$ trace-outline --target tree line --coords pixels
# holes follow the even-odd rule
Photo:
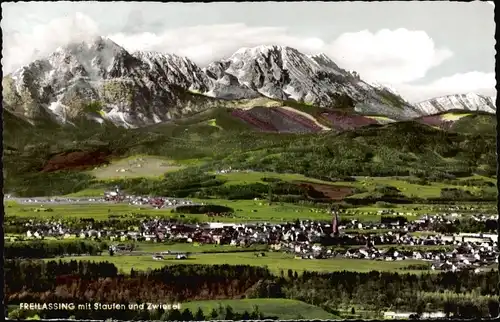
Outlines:
[[[5,269],[5,301],[9,306],[25,302],[53,303],[58,302],[74,302],[129,303],[133,302],[172,303],[198,300],[256,298],[282,298],[299,300],[334,311],[343,307],[357,305],[376,312],[391,309],[414,311],[419,309],[447,311],[450,315],[463,316],[480,312],[483,317],[493,312],[493,303],[498,304],[497,293],[498,273],[494,270],[478,274],[467,271],[432,274],[424,273],[419,275],[379,272],[374,271],[367,273],[345,271],[329,273],[304,272],[300,275],[292,270],[284,271],[277,275],[271,274],[267,268],[242,265],[175,265],[153,270],[141,271],[133,270],[127,275],[120,274],[113,264],[82,261],[57,262],[6,260]],[[454,299],[448,295],[455,295],[473,293],[473,297]]]
[[[162,308],[158,309],[150,310],[145,309],[141,310],[130,309],[127,302],[123,301],[121,304],[125,305],[125,309],[115,310],[77,310],[72,311],[58,310],[26,310],[16,309],[8,312],[9,319],[17,319],[21,320],[35,316],[44,319],[58,318],[81,319],[95,319],[104,320],[108,319],[121,320],[132,320],[181,321],[195,321],[218,320],[278,320],[277,316],[268,316],[261,312],[256,305],[250,313],[246,310],[242,312],[235,312],[233,308],[229,305],[225,306],[219,305],[219,308],[214,308],[208,313],[199,308],[194,312],[188,308],[184,309],[177,309],[166,310]],[[92,308],[94,303],[88,302]]]
[[[443,222],[435,222],[430,225],[430,229],[439,233],[449,234],[456,233],[497,233],[498,221],[495,219],[487,219],[483,221],[477,221],[472,218],[462,218],[453,220],[449,223]]]
[[[138,213],[129,213],[124,215],[125,218],[116,218],[119,217],[110,211],[109,218],[104,220],[97,220],[91,217],[89,218],[74,218],[54,219],[54,221],[62,221],[62,224],[67,228],[71,230],[85,230],[89,228],[89,226],[96,230],[102,230],[107,228],[111,228],[118,230],[126,230],[132,226],[140,226],[144,219],[151,217],[150,215],[145,215]],[[43,221],[38,218],[32,218],[24,217],[10,216],[5,218],[4,225],[4,232],[7,234],[24,234],[33,230],[32,225],[45,224],[52,219],[46,217]]]
[[[105,242],[100,242],[78,239],[80,240],[52,240],[48,241],[44,240],[5,242],[4,245],[4,255],[6,259],[23,258],[50,258],[58,256],[70,255],[99,255],[110,246]]]

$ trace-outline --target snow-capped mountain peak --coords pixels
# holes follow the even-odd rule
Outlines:
[[[260,46],[250,47],[243,47],[237,50],[229,59],[229,60],[243,55],[247,55],[256,56],[260,54],[263,55],[268,55],[270,51],[271,52],[278,52],[290,50],[296,50],[290,47],[277,45],[258,45]]]
[[[481,111],[491,113],[496,113],[496,101],[491,97],[475,94],[477,93],[468,93],[466,94],[457,94],[438,97],[415,104],[416,107],[420,110],[422,114],[428,115],[435,114],[446,111],[456,110],[475,111]]]
[[[154,52],[137,51],[132,55],[135,57],[145,63],[148,67],[148,71],[149,75],[155,78],[163,80],[170,84],[175,84],[187,89],[199,92],[204,92],[208,90],[209,86],[209,80],[200,68],[193,62],[186,57],[182,57],[177,55]]]
[[[384,84],[376,82],[371,82],[370,85],[380,90],[384,90],[388,91],[397,96],[401,96],[398,92],[392,85],[388,84]]]
[[[96,57],[100,57],[103,61],[108,62],[112,60],[117,55],[126,53],[125,49],[118,45],[109,38],[97,37],[90,41],[84,41],[76,43],[71,43],[66,46],[57,48],[55,52],[50,57],[72,56],[81,61],[89,61]]]
[[[197,97],[196,101],[181,91],[192,92],[224,100],[251,99],[263,96],[279,100],[293,100],[326,108],[341,108],[398,119],[407,119],[421,115],[413,107],[398,96],[367,84],[356,73],[347,71],[336,65],[326,54],[306,55],[291,47],[274,45],[265,45],[240,49],[227,58],[212,63],[202,69],[188,58],[166,53],[138,51],[131,54],[108,38],[99,37],[85,42],[72,43],[57,50],[46,58],[38,60],[24,67],[20,71],[6,77],[4,88],[8,93],[9,106],[20,106],[18,111],[44,109],[59,119],[68,119],[82,112],[89,103],[97,102],[100,107],[99,116],[92,114],[92,118],[101,117],[128,126],[137,126],[164,121],[188,112],[199,111],[215,104],[220,106],[224,102]]]

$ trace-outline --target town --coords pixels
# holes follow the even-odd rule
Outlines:
[[[145,218],[140,220],[138,226],[128,230],[111,227],[97,228],[93,220],[87,222],[84,229],[71,228],[61,220],[39,220],[29,219],[22,228],[24,236],[12,237],[12,240],[55,238],[60,239],[75,238],[110,241],[110,250],[118,256],[123,255],[145,255],[145,251],[135,250],[129,246],[132,242],[167,243],[185,243],[195,245],[211,244],[237,246],[244,249],[254,245],[265,245],[268,251],[281,252],[295,255],[296,260],[342,258],[390,261],[400,261],[409,259],[418,260],[428,264],[426,269],[452,271],[470,269],[478,272],[491,267],[493,263],[498,263],[497,235],[484,233],[437,233],[434,227],[444,224],[452,225],[455,219],[463,217],[456,208],[451,208],[449,214],[441,213],[433,215],[425,214],[412,221],[405,220],[404,217],[391,217],[391,221],[384,220],[382,214],[392,214],[391,210],[379,211],[381,218],[380,222],[360,222],[356,220],[340,220],[343,210],[332,212],[332,222],[326,222],[307,220],[298,220],[286,223],[231,223],[227,222],[187,223],[171,218]],[[90,198],[88,202],[126,203],[136,205],[147,205],[158,208],[196,204],[188,200],[179,200],[171,198],[122,195],[118,188],[113,191],[107,192],[103,198]],[[196,253],[158,251],[149,253],[154,260],[161,260],[165,254],[175,255],[178,260]],[[475,221],[483,222],[496,220],[494,216],[479,213],[468,216]],[[30,199],[32,203],[71,202],[73,199],[54,199],[50,200]]]

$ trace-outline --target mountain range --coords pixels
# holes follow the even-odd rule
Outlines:
[[[308,107],[322,109],[321,116],[332,119],[327,113],[350,115],[358,118],[368,117],[374,120],[400,121],[418,118],[447,111],[480,111],[494,114],[496,110],[494,99],[475,94],[455,95],[438,98],[412,105],[388,88],[363,81],[357,73],[344,70],[324,54],[306,55],[292,48],[284,46],[261,46],[240,49],[228,58],[213,62],[202,68],[187,58],[175,55],[153,52],[129,52],[109,39],[98,37],[89,42],[73,43],[58,49],[48,57],[34,61],[3,78],[3,105],[6,111],[30,121],[47,118],[63,123],[70,123],[75,119],[83,116],[100,123],[107,122],[132,128],[170,121],[218,108],[232,109],[234,115],[249,123],[256,123],[255,117],[251,120],[245,116],[249,109],[262,109],[268,107],[281,107],[280,115],[293,113],[287,107],[300,103],[302,111]],[[300,124],[299,118],[311,118],[309,114],[295,110],[294,119]],[[273,111],[260,111],[264,118],[281,117]],[[326,129],[325,123],[315,118],[316,127]]]

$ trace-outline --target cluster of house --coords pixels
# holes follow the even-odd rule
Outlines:
[[[109,228],[104,232],[99,232],[92,228],[92,223],[87,224],[89,228],[83,231],[69,231],[61,221],[49,219],[43,220],[30,220],[25,223],[25,228],[44,236],[61,236],[67,234],[76,234],[80,237],[88,237],[95,236],[119,239],[125,237],[133,239],[156,240],[161,241],[175,237],[176,232],[190,234],[200,235],[217,236],[219,230],[229,231],[234,229],[237,235],[247,235],[256,239],[265,241],[279,239],[286,240],[309,241],[316,244],[323,236],[332,235],[336,222],[329,223],[307,220],[281,224],[256,223],[238,224],[212,222],[204,224],[191,225],[181,224],[171,219],[160,218],[152,219],[147,218],[142,221],[142,226],[134,231],[120,231]],[[453,236],[444,236],[428,231],[430,224],[439,221],[446,221],[447,219],[437,216],[438,217],[426,217],[410,222],[370,223],[363,223],[353,219],[338,226],[338,231],[344,231],[343,239],[350,239],[349,244],[364,244],[368,235],[372,235],[372,242],[379,244],[386,244],[397,243],[411,245],[434,245],[444,243],[450,244],[467,241],[479,241],[484,238],[497,239],[496,234],[457,234]],[[426,238],[412,236],[406,232],[425,232]],[[175,200],[175,204],[194,204],[189,201]],[[214,243],[217,237],[210,237],[206,241]],[[366,234],[360,234],[365,230]],[[171,237],[169,233],[174,233]],[[262,235],[262,239],[257,237]]]
[[[408,232],[431,232],[437,223],[453,224],[453,217],[460,217],[460,215],[455,215],[451,214],[449,215],[424,215],[415,220],[406,222],[401,222],[397,220],[385,223],[363,223],[356,220],[352,220],[343,224],[343,226],[339,226],[340,229],[349,230],[355,230],[359,231],[366,230],[394,230]],[[468,216],[477,221],[496,220],[496,217],[486,215],[479,214]]]
[[[426,218],[434,217],[447,218],[447,219],[454,218],[459,218],[465,216],[469,216],[483,220],[496,218],[496,213],[486,214],[484,210],[478,209],[472,206],[449,206],[445,208],[443,207],[438,207],[429,214],[422,214]],[[393,209],[386,209],[378,210],[376,214],[380,215],[403,216],[416,216],[420,208],[414,207],[415,212],[408,211],[406,212],[397,211]],[[347,214],[372,215],[373,213],[366,211],[362,211],[355,209],[348,209],[344,210]]]
[[[110,245],[109,249],[115,253],[120,254],[147,255],[151,252],[134,251],[133,244],[127,243],[121,243],[119,244],[114,244]],[[187,259],[190,253],[166,250],[155,254],[151,257],[155,260],[161,260],[165,259],[166,254],[170,256],[174,255],[176,259]]]
[[[133,230],[118,230],[108,229],[100,231],[93,229],[90,222],[87,229],[75,231],[65,228],[61,221],[29,221],[25,225],[29,230],[26,235],[32,238],[40,238],[44,236],[68,237],[72,235],[82,238],[102,238],[114,241],[132,240],[158,242],[174,242],[235,245],[244,247],[253,244],[268,244],[272,250],[293,253],[299,258],[325,258],[338,256],[382,260],[420,259],[432,261],[434,269],[449,269],[454,270],[473,265],[479,266],[494,263],[498,255],[497,234],[466,234],[442,235],[428,231],[427,234],[413,234],[409,232],[426,231],[433,222],[450,220],[443,216],[425,216],[420,219],[410,222],[372,223],[363,223],[353,220],[337,226],[338,216],[330,223],[305,220],[281,224],[257,223],[238,224],[213,222],[204,224],[182,224],[165,218],[144,219],[140,227]],[[453,251],[447,252],[443,250],[423,251],[417,249],[405,251],[383,250],[387,245],[414,246],[448,245]],[[333,251],[332,245],[359,246],[343,251]],[[476,216],[477,220],[487,220],[487,216]],[[364,230],[368,230],[366,234],[360,234]],[[331,243],[334,236],[338,239]]]
[[[216,173],[219,174],[224,174],[240,172],[244,172],[248,173],[249,172],[253,172],[253,170],[245,170],[233,169],[230,167],[226,169],[217,170]]]
[[[170,208],[182,205],[194,205],[196,204],[189,200],[181,200],[169,198],[159,197],[151,197],[131,196],[129,200],[129,205],[147,205],[151,206],[156,209],[166,208]]]
[[[183,259],[187,259],[188,258],[188,254],[186,253],[177,253],[179,254],[175,254],[175,259],[179,260]],[[163,256],[168,254],[171,255],[170,252],[164,252],[167,254],[159,255],[154,255],[151,257],[155,260],[163,260],[166,258]]]
[[[349,258],[354,258],[393,261],[410,259],[417,260],[425,260],[431,263],[430,268],[434,270],[452,270],[452,271],[469,268],[475,268],[479,270],[482,267],[488,266],[494,263],[498,262],[498,253],[496,243],[491,241],[485,241],[480,243],[468,242],[461,242],[452,250],[448,251],[438,250],[428,250],[424,251],[416,249],[414,250],[410,249],[398,250],[391,248],[363,247],[359,249],[350,249],[342,253],[342,256]]]
[[[321,246],[323,238],[332,234],[332,225],[313,221],[301,221],[293,223],[279,224],[256,223],[250,224],[212,223],[202,225],[194,225],[177,224],[158,219],[143,222],[142,233],[129,233],[127,238],[140,239],[142,235],[146,240],[169,241],[193,243],[207,243],[231,245],[244,247],[253,244],[269,244],[271,249],[295,254],[299,258],[308,259],[313,258],[317,259],[341,256],[349,258],[360,258],[382,260],[393,260],[416,259],[432,261],[435,269],[447,269],[446,261],[455,261],[457,268],[461,265],[486,265],[495,262],[497,255],[497,237],[493,234],[459,234],[448,236],[441,235],[415,236],[401,232],[388,231],[380,234],[362,235],[357,233],[351,234],[343,234],[339,237],[344,245],[366,245],[366,247],[356,247],[343,251],[333,251],[331,246]],[[443,245],[455,249],[448,252],[443,250],[421,251],[417,248],[413,251],[396,251],[386,247],[391,245],[398,246],[433,246]],[[385,250],[381,247],[377,248],[377,245],[384,245]]]
[[[486,210],[480,206],[468,205],[436,205],[434,206],[424,208],[431,211],[432,213],[445,216],[448,214],[463,212],[471,213],[469,212],[481,212]],[[410,215],[415,213],[407,212],[405,213],[399,212],[393,209],[383,209],[378,211],[379,214],[402,215]],[[420,211],[425,209],[420,207],[416,206],[411,210]]]
[[[143,205],[150,206],[156,209],[169,208],[175,207],[181,205],[194,205],[193,201],[187,200],[183,200],[171,198],[161,197],[136,196],[132,195],[128,195],[121,193],[117,187],[114,191],[109,191],[105,192],[104,200],[108,202],[127,203],[130,205],[143,206]]]
[[[417,317],[417,316],[421,319],[438,319],[445,318],[446,314],[443,312],[425,312],[419,315],[418,313],[414,312],[399,312],[387,311],[385,312],[384,313],[384,319],[412,319],[413,316]]]
[[[466,216],[467,217],[477,221],[496,220],[498,215],[494,214],[474,213],[465,215],[461,213],[453,212],[451,213],[440,213],[432,215],[430,215],[426,214],[421,217],[422,220],[434,220],[438,219],[443,221],[458,218],[462,218]]]
[[[244,225],[213,223],[206,225],[164,225],[161,220],[152,220],[143,224],[143,236],[153,239],[192,243],[210,243],[243,246],[247,246],[251,244],[268,244],[272,250],[294,254],[297,259],[319,259],[339,257],[377,260],[394,261],[409,259],[426,260],[431,263],[430,268],[444,270],[457,270],[467,268],[474,268],[478,270],[497,261],[498,253],[497,249],[496,235],[462,234],[451,236],[413,236],[406,234],[388,232],[380,235],[369,236],[353,234],[342,235],[342,239],[350,239],[350,244],[367,246],[349,248],[345,250],[336,250],[331,246],[320,246],[321,237],[328,233],[328,227],[319,223],[310,221],[302,222],[298,225],[292,223],[281,225],[258,224]],[[412,251],[411,246],[426,246],[445,245],[454,246],[448,252],[442,249],[428,250],[420,250],[416,247]],[[389,245],[410,246],[403,250],[397,250]],[[128,235],[135,239],[141,234]]]
[[[435,211],[449,212],[456,211],[454,212],[461,211],[468,211],[466,212],[475,211],[479,211],[484,208],[479,205],[466,204],[464,205],[437,205],[432,207],[432,210]]]

